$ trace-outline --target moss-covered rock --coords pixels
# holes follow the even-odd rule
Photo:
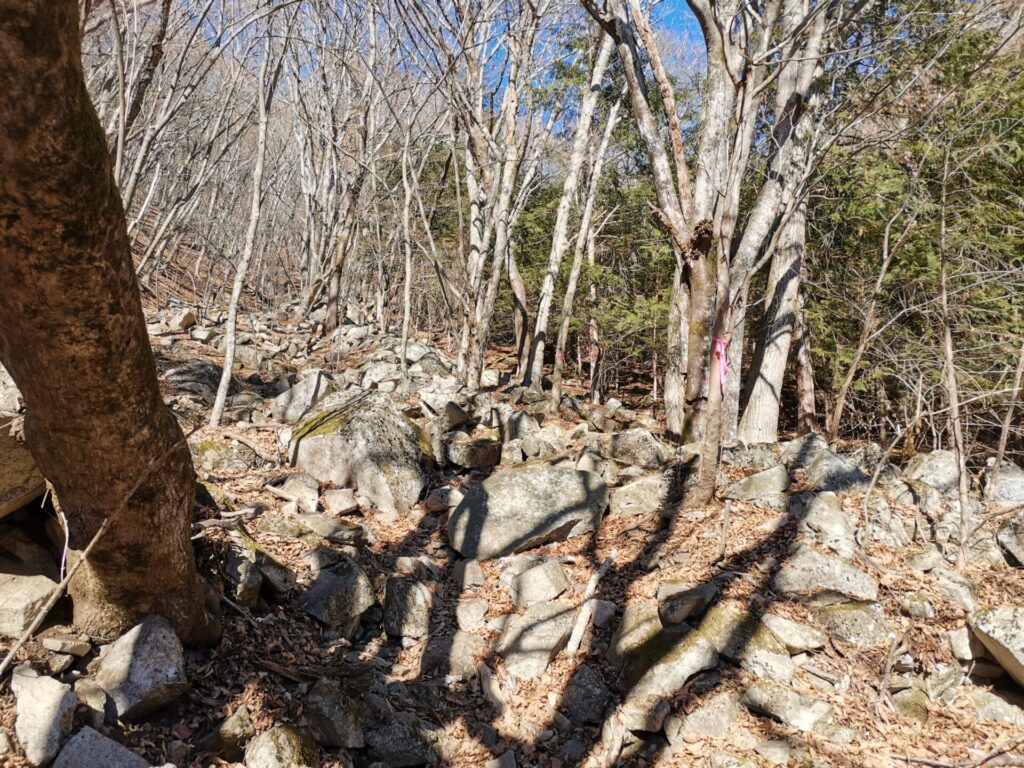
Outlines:
[[[292,465],[302,469],[323,483],[332,483],[338,487],[354,487],[377,508],[391,512],[408,510],[417,501],[426,481],[426,473],[432,461],[431,441],[420,428],[404,416],[388,396],[379,392],[364,392],[338,407],[315,415],[303,422],[293,433],[289,453]]]

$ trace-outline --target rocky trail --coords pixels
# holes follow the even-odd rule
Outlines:
[[[20,652],[0,698],[0,765],[70,768],[361,766],[709,766],[719,768],[782,766],[991,766],[1024,764],[1024,469],[1010,465],[983,473],[972,492],[971,531],[961,532],[954,457],[941,449],[893,467],[875,445],[834,449],[814,434],[779,444],[726,447],[716,502],[693,510],[683,505],[695,446],[675,448],[659,440],[654,419],[614,400],[599,408],[570,398],[552,415],[545,400],[489,367],[481,392],[465,392],[447,354],[423,341],[409,341],[406,379],[397,336],[352,323],[316,343],[316,317],[252,315],[235,354],[240,367],[223,429],[204,427],[219,379],[220,330],[181,307],[148,313],[162,391],[187,432],[200,484],[193,528],[197,554],[221,613],[225,635],[213,650],[184,649],[164,619],[152,616],[120,638],[84,637],[71,626],[63,603]],[[17,392],[0,381],[0,424],[0,617],[5,653],[24,632],[59,580],[63,538],[57,517],[38,511],[44,483],[17,438]],[[971,559],[959,567],[960,536],[967,535]]]

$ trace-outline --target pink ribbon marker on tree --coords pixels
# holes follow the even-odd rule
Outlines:
[[[729,341],[717,337],[713,337],[713,353],[719,362],[719,377],[720,385],[724,391],[729,368],[728,353]]]

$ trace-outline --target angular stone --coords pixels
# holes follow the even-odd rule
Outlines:
[[[842,510],[838,496],[834,493],[826,491],[818,493],[802,495],[795,505],[791,505],[791,513],[799,517],[798,531],[812,534],[822,544],[846,559],[851,558],[856,548],[853,525]]]
[[[489,601],[485,600],[472,600],[461,602],[456,609],[456,615],[458,627],[463,630],[470,630],[477,629],[483,626],[485,617],[490,605]]]
[[[356,562],[342,554],[337,563],[320,571],[311,586],[300,598],[301,605],[306,612],[346,638],[351,638],[363,614],[377,602],[370,580]]]
[[[0,519],[45,493],[46,488],[45,480],[39,471],[32,455],[25,446],[7,433],[6,429],[0,428]]]
[[[782,443],[779,457],[783,464],[792,472],[805,469],[822,453],[829,451],[827,442],[819,435],[815,433],[809,433],[794,440]]]
[[[525,607],[535,603],[554,599],[564,592],[570,585],[569,581],[560,565],[554,561],[547,561],[539,565],[529,568],[515,576],[512,581],[512,593],[515,604],[520,607]]]
[[[468,589],[484,585],[486,582],[482,568],[479,561],[470,559],[457,562],[453,569],[453,581],[462,589]]]
[[[607,505],[607,488],[601,478],[591,473],[539,463],[529,463],[501,470],[483,482],[470,487],[462,501],[448,517],[448,533],[451,546],[467,558],[490,559],[530,549],[552,541],[559,541],[595,530]]]
[[[851,492],[863,489],[869,485],[870,479],[860,469],[829,450],[822,450],[807,467],[805,471],[805,480],[821,491]]]
[[[203,751],[222,754],[226,759],[233,761],[239,760],[243,757],[246,745],[254,737],[256,732],[248,709],[244,704],[237,707],[234,712],[223,721],[199,743],[199,749]]]
[[[622,618],[610,642],[608,653],[608,662],[614,667],[621,667],[627,658],[650,642],[662,632],[662,623],[659,616],[658,607],[649,603],[637,602],[630,602],[625,607]]]
[[[301,419],[324,397],[334,391],[336,386],[333,378],[327,373],[319,369],[312,369],[303,372],[299,380],[287,390],[274,398],[271,414],[273,421],[288,423],[293,423]]]
[[[465,439],[457,439],[446,444],[445,449],[447,459],[451,464],[468,469],[477,469],[495,466],[501,461],[502,445],[497,439],[486,437]]]
[[[1011,555],[1018,565],[1024,565],[1024,512],[1010,518],[999,530],[997,534],[997,541],[1004,550]]]
[[[573,725],[597,725],[603,722],[605,710],[612,700],[612,694],[599,673],[587,664],[582,664],[574,673],[567,684],[561,700],[561,708]]]
[[[264,582],[274,597],[279,599],[285,597],[296,585],[296,575],[285,565],[276,559],[248,534],[244,527],[240,526],[231,533],[232,543],[226,573],[229,579],[236,584],[240,595],[244,591],[251,591],[255,585],[256,593]],[[246,560],[254,567],[260,578],[256,580],[252,573],[252,569],[244,564]]]
[[[801,545],[783,563],[773,578],[772,587],[782,595],[813,594],[823,592],[838,592],[860,600],[876,600],[878,593],[878,583],[874,578],[840,559],[823,555],[806,545]]]
[[[487,645],[483,638],[466,631],[459,630],[450,638],[431,638],[422,660],[422,672],[471,679],[476,677],[479,659],[487,652]]]
[[[720,737],[727,732],[736,720],[739,706],[739,696],[731,692],[723,692],[714,695],[683,719],[679,735],[686,741],[702,739],[710,737]]]
[[[361,495],[379,509],[390,512],[406,511],[416,503],[425,484],[427,467],[431,461],[432,450],[423,432],[403,415],[388,396],[377,392],[366,392],[335,408],[311,417],[295,430],[290,443],[289,454],[292,465],[304,470],[323,483],[329,482],[338,487],[356,487]]]
[[[815,612],[816,618],[831,634],[835,638],[861,647],[879,645],[892,639],[893,631],[885,616],[884,610],[878,602],[845,602],[818,607]]]
[[[659,584],[657,593],[658,603],[658,614],[663,625],[679,624],[692,616],[700,616],[715,599],[720,591],[713,583],[709,582],[693,586],[684,582],[669,582]]]
[[[373,730],[367,731],[366,736],[370,756],[390,768],[403,768],[435,764],[437,760],[437,756],[426,736],[430,731],[421,720],[414,718],[412,722],[395,721]]]
[[[307,514],[312,514],[317,512],[319,500],[319,484],[315,478],[303,473],[297,473],[288,476],[282,486],[281,491],[297,503],[300,511]]]
[[[610,512],[615,515],[625,517],[654,514],[664,511],[666,507],[682,499],[691,468],[688,464],[679,463],[671,465],[663,471],[635,479],[612,491],[610,499]],[[606,471],[613,469],[615,465],[611,462],[605,467]]]
[[[1019,685],[1024,685],[1024,608],[1020,607],[1005,606],[997,608],[982,609],[971,614],[968,619],[969,626],[991,655]]]
[[[627,465],[649,468],[658,468],[664,464],[668,455],[668,451],[665,446],[647,430],[640,428],[634,428],[618,433],[597,436],[597,448],[601,454]]]
[[[151,615],[112,643],[101,649],[98,669],[93,679],[107,694],[114,703],[119,718],[137,718],[155,711],[181,696],[190,687],[185,672],[185,661],[182,645],[170,624],[161,616]]]
[[[967,691],[967,695],[974,705],[980,722],[994,722],[1005,723],[1019,727],[1024,727],[1024,709],[1009,702],[1005,699],[993,692],[978,688],[972,688]]]
[[[908,480],[924,482],[944,494],[955,491],[958,485],[958,466],[955,453],[948,450],[936,450],[929,453],[916,455],[908,463],[902,475]]]
[[[432,604],[431,590],[418,582],[389,576],[386,585],[384,603],[384,629],[387,634],[399,637],[419,638],[428,634]]]
[[[929,697],[925,691],[917,687],[912,687],[893,694],[891,698],[897,713],[908,719],[914,720],[922,724],[926,723],[929,717]]]
[[[193,311],[187,309],[183,309],[173,316],[169,322],[169,326],[172,330],[181,331],[185,331],[196,325],[197,321],[197,317]]]
[[[777,638],[786,648],[789,653],[794,654],[820,649],[825,645],[827,638],[824,634],[813,628],[778,615],[769,613],[762,616],[761,621]]]
[[[515,678],[527,678],[536,677],[543,673],[552,659],[564,648],[569,638],[575,617],[575,605],[562,601],[535,604],[507,624],[498,641],[496,650],[504,658],[506,669]]]
[[[789,474],[784,466],[779,465],[742,479],[728,488],[724,495],[727,499],[756,501],[762,497],[785,492],[789,487],[790,483]]]
[[[717,604],[709,610],[695,631],[708,640],[720,655],[736,662],[756,676],[788,683],[792,678],[795,668],[786,649],[778,640],[752,613],[736,602],[728,601]]]
[[[360,702],[355,699],[335,680],[320,678],[314,685],[306,697],[304,711],[312,733],[317,742],[328,747],[362,748],[365,744],[363,726],[366,715]]]
[[[67,742],[54,763],[52,768],[150,768],[149,762],[137,754],[86,726]]]
[[[832,713],[832,707],[824,702],[807,698],[788,688],[775,682],[763,680],[754,683],[745,692],[742,699],[743,704],[755,714],[762,714],[804,732],[812,731],[813,727]]]
[[[628,690],[620,709],[623,724],[629,729],[653,732],[661,729],[670,711],[670,704],[689,679],[698,673],[716,666],[718,655],[711,643],[697,632],[682,634],[661,631],[642,646],[633,650],[626,658],[624,666],[624,682]]]
[[[710,768],[756,768],[756,764],[752,761],[736,754],[724,752],[716,752],[711,754],[709,761]]]
[[[997,472],[992,465],[986,470],[985,479],[984,494],[986,499],[1002,508],[1011,508],[1024,504],[1024,470],[1016,465],[1009,462],[1004,461]]]
[[[342,516],[358,512],[359,508],[359,503],[353,490],[351,489],[328,489],[323,494],[323,501],[325,510],[331,515]]]
[[[25,567],[21,564],[12,564],[8,568],[8,561],[1,560],[4,572],[0,574],[0,635],[16,638],[24,634],[58,585],[55,581],[47,576],[30,573],[33,569]]]
[[[61,744],[71,731],[74,712],[78,700],[70,685],[63,684],[52,678],[39,675],[27,662],[14,669],[11,680],[11,688],[16,697],[17,718],[15,724],[15,732],[29,762],[36,766],[48,765],[58,754]]]
[[[245,761],[247,768],[317,768],[319,761],[316,745],[310,735],[289,725],[278,725],[252,739],[246,748]]]

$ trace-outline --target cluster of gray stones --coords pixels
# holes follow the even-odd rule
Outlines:
[[[285,503],[260,517],[259,528],[305,543],[307,572],[296,573],[266,552],[243,525],[234,530],[225,567],[226,593],[243,608],[292,599],[332,637],[358,643],[384,633],[408,648],[424,643],[421,673],[445,686],[476,685],[499,711],[519,681],[538,678],[565,648],[584,608],[594,628],[581,663],[555,702],[553,725],[563,733],[562,755],[573,760],[588,748],[580,729],[596,729],[614,716],[635,741],[659,733],[671,746],[724,733],[743,710],[842,744],[858,738],[827,699],[850,681],[820,662],[820,652],[832,642],[865,649],[892,644],[901,620],[928,621],[937,611],[923,591],[900,595],[900,617],[889,614],[879,599],[879,582],[863,560],[866,541],[906,550],[911,568],[961,610],[966,620],[948,636],[951,663],[928,666],[906,653],[895,658],[883,693],[900,716],[924,722],[931,708],[965,691],[981,720],[1024,724],[1024,710],[986,683],[1007,677],[1024,686],[1024,605],[979,605],[976,586],[953,569],[961,537],[955,456],[944,450],[918,456],[902,469],[885,464],[877,449],[840,456],[816,435],[783,444],[726,447],[724,463],[754,472],[723,491],[726,500],[747,502],[778,511],[778,528],[795,528],[790,551],[758,572],[775,603],[751,605],[722,598],[720,584],[664,581],[654,602],[580,601],[562,561],[532,552],[542,545],[593,532],[605,517],[662,516],[684,497],[695,453],[687,448],[669,448],[653,436],[644,417],[613,401],[598,409],[570,401],[571,430],[550,423],[543,398],[487,372],[484,390],[469,394],[455,376],[451,360],[421,342],[410,342],[403,368],[398,339],[350,323],[329,340],[336,364],[358,353],[361,362],[337,372],[315,367],[280,377],[274,398],[239,392],[233,401],[236,416],[275,421],[293,471],[274,491]],[[145,718],[189,689],[181,646],[166,622],[154,615],[100,651],[82,674],[70,668],[96,650],[89,639],[62,627],[39,639],[54,659],[49,669],[17,668],[12,683],[19,707],[15,735],[32,765],[140,767],[148,763],[104,734],[115,719]],[[410,692],[371,667],[345,680],[324,678],[307,687],[300,726],[281,724],[258,735],[243,706],[198,743],[177,745],[184,761],[197,748],[255,768],[318,765],[321,748],[343,764],[410,766],[442,762],[447,748],[442,727],[402,706]],[[56,584],[52,566],[11,532],[24,571],[0,575],[0,633],[17,637]],[[423,513],[422,525],[444,527],[448,545],[396,561],[385,574],[375,570],[360,512],[385,519]],[[998,565],[1024,563],[1024,514],[1010,515],[997,531],[973,524],[968,544],[974,558]],[[968,516],[979,521],[985,503],[1010,510],[1024,502],[1024,470],[1008,464],[989,468]],[[192,444],[196,465],[213,477],[244,471],[256,457],[245,444]],[[217,379],[193,365],[164,372],[178,399],[207,404]],[[309,354],[257,321],[246,345],[260,348],[257,370],[269,360]],[[803,758],[799,740],[758,741],[751,736],[743,747],[778,765]],[[172,343],[182,332],[203,343],[216,342],[185,312],[150,329]],[[492,561],[516,610],[500,614],[473,590],[487,586]],[[438,627],[438,585],[445,580],[466,595],[454,609],[455,626]],[[843,497],[872,488],[866,517],[855,519],[843,511]],[[715,692],[720,680],[739,669],[748,681],[741,693]],[[708,757],[712,766],[753,766],[748,756],[723,752]],[[702,695],[700,707],[685,714],[674,705],[684,687]],[[798,671],[822,693],[820,699],[793,688]],[[90,725],[71,736],[72,714],[82,707]],[[497,735],[481,722],[482,742],[495,746]],[[515,755],[506,753],[493,766],[515,766]],[[784,608],[789,601],[800,605],[801,621]],[[797,479],[813,491],[790,491]]]

